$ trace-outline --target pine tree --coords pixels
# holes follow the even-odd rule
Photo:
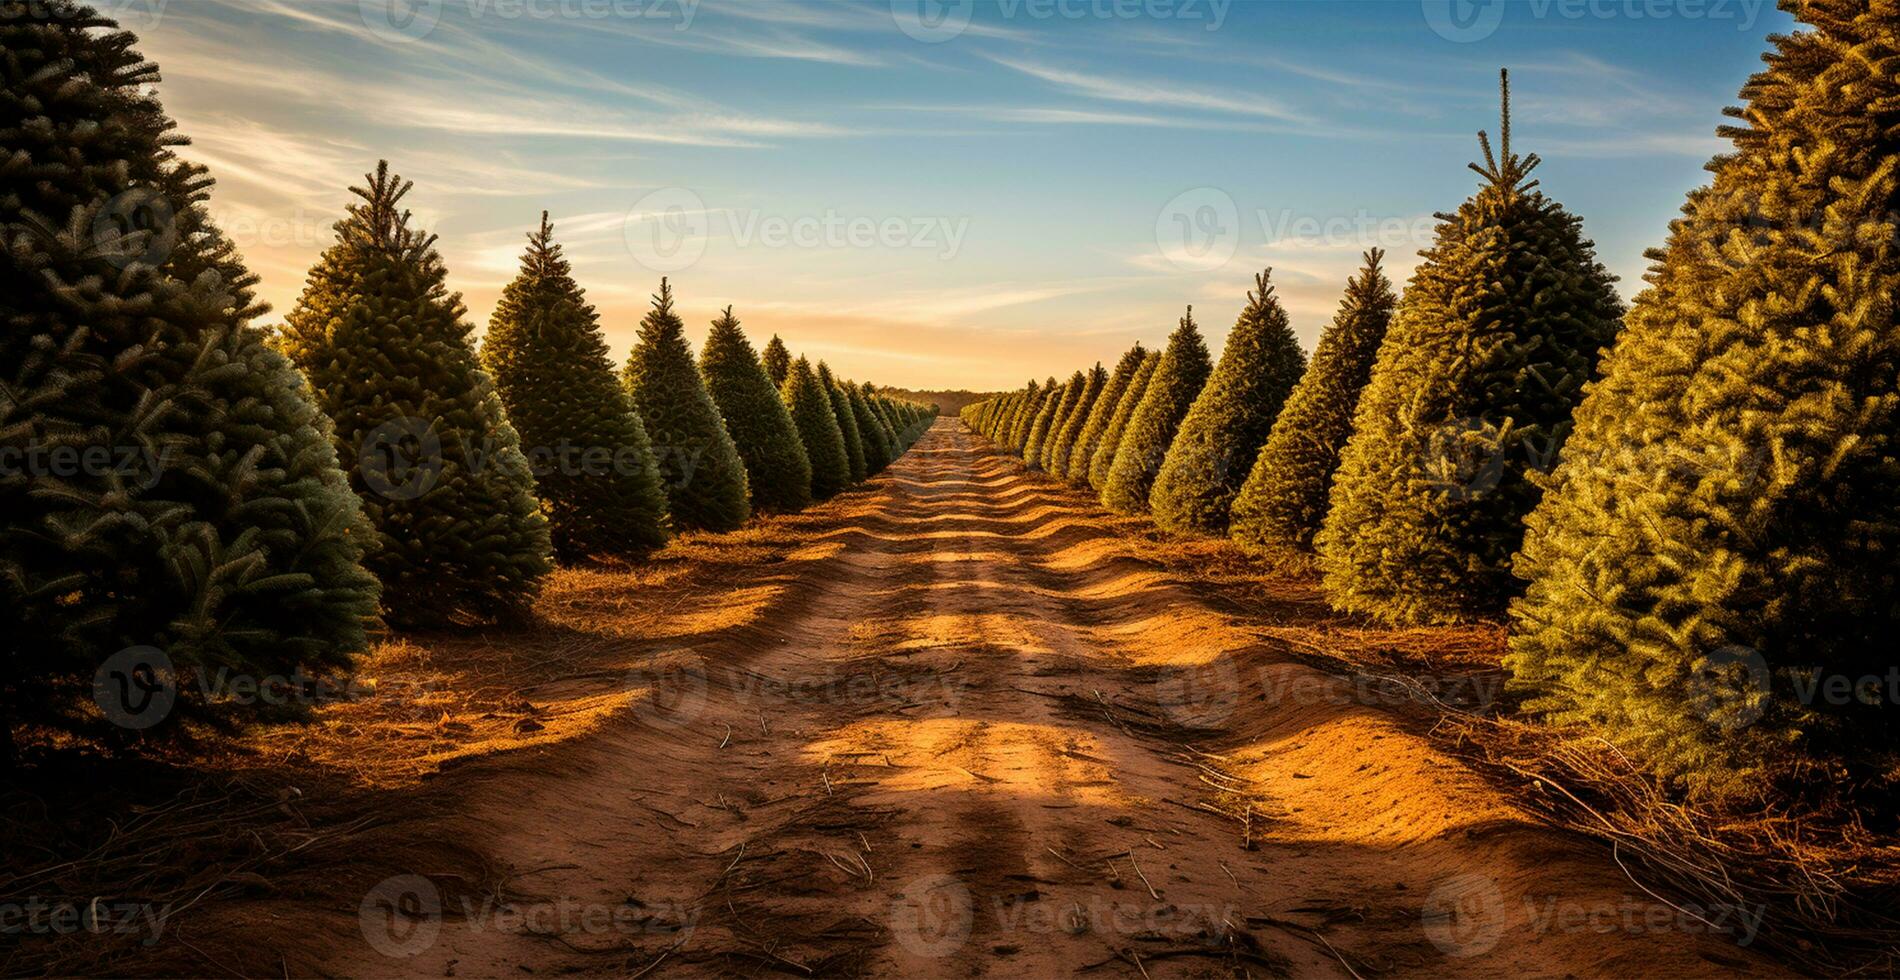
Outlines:
[[[1066,418],[1060,430],[1048,449],[1044,459],[1044,468],[1058,479],[1066,478],[1077,441],[1109,377],[1099,361],[1088,374],[1082,394]]]
[[[1211,374],[1209,354],[1195,324],[1190,306],[1171,339],[1141,400],[1129,422],[1101,497],[1106,507],[1119,513],[1140,514],[1148,509],[1150,492],[1176,432]]]
[[[1089,467],[1089,486],[1099,493],[1106,487],[1128,427],[1145,394],[1162,359],[1161,351],[1146,353],[1104,430]]]
[[[885,400],[877,392],[876,387],[867,381],[860,385],[860,392],[868,408],[877,422],[889,456],[886,465],[890,462],[894,462],[906,449],[885,405]]]
[[[489,377],[479,368],[460,296],[446,290],[446,272],[433,238],[412,229],[400,202],[411,187],[380,162],[336,226],[337,241],[321,255],[284,327],[280,347],[305,372],[325,412],[335,421],[335,445],[381,541],[368,563],[383,583],[385,616],[396,626],[424,626],[521,620],[550,566],[550,537],[528,462]]]
[[[1052,376],[1045,382],[1032,382],[1026,394],[1026,398],[1020,408],[1005,439],[1004,449],[1013,455],[1020,456],[1027,441],[1029,433],[1046,400],[1056,385]]]
[[[1726,793],[1759,792],[1765,778],[1805,760],[1841,786],[1890,776],[1897,705],[1860,682],[1853,697],[1802,695],[1833,678],[1890,677],[1900,591],[1900,393],[1894,382],[1900,351],[1894,304],[1899,291],[1900,132],[1893,127],[1900,57],[1892,5],[1830,0],[1788,5],[1812,30],[1773,38],[1766,69],[1749,79],[1723,133],[1734,149],[1711,164],[1713,182],[1690,195],[1629,316],[1629,323],[1576,414],[1576,428],[1527,531],[1516,571],[1531,583],[1515,607],[1508,665],[1537,710],[1596,727],[1698,790]]]
[[[696,366],[679,317],[674,311],[670,283],[663,277],[660,289],[643,321],[624,373],[625,382],[653,441],[674,527],[683,530],[731,531],[743,525],[751,514],[746,470],[726,425]]]
[[[868,476],[880,472],[891,463],[895,455],[885,431],[883,422],[874,415],[858,385],[846,382],[842,387],[859,432]]]
[[[1031,431],[1024,453],[1024,460],[1031,471],[1042,470],[1042,459],[1052,438],[1056,434],[1067,412],[1071,410],[1086,384],[1086,376],[1077,370],[1069,380],[1058,387],[1045,402],[1044,407]]]
[[[1166,529],[1224,535],[1228,528],[1230,509],[1287,399],[1306,367],[1306,358],[1272,289],[1269,269],[1256,276],[1255,287],[1229,336],[1222,358],[1179,427],[1148,498],[1158,525]]]
[[[776,388],[782,390],[790,373],[792,361],[788,348],[778,336],[774,335],[762,354],[762,363],[768,377]]]
[[[784,398],[809,457],[812,471],[811,495],[818,500],[829,499],[851,486],[850,470],[843,434],[827,390],[806,358],[801,356],[797,359],[788,375]]]
[[[526,447],[557,558],[572,563],[598,556],[638,557],[666,543],[666,501],[645,427],[617,379],[594,310],[573,277],[544,211],[539,231],[530,234],[520,273],[503,291],[480,351],[481,363],[493,379],[510,421]]]
[[[1303,570],[1310,569],[1313,536],[1318,532],[1327,509],[1328,495],[1342,450],[1350,434],[1355,410],[1398,301],[1380,266],[1384,252],[1375,248],[1364,254],[1365,266],[1349,281],[1338,312],[1317,345],[1311,364],[1289,397],[1232,508],[1231,534],[1244,548]]]
[[[7,148],[0,212],[0,450],[13,461],[0,472],[0,622],[14,642],[0,665],[0,766],[8,760],[16,723],[93,734],[101,720],[90,704],[100,661],[131,646],[163,650],[181,676],[224,669],[246,675],[336,677],[365,645],[365,626],[375,612],[376,583],[360,562],[371,535],[330,444],[330,429],[300,377],[248,322],[264,310],[251,292],[256,282],[203,208],[211,183],[204,170],[172,155],[180,138],[148,87],[158,75],[110,20],[70,3],[0,4],[0,144]],[[207,704],[192,687],[181,691],[172,717],[227,721],[239,706]],[[247,710],[259,715],[299,713],[295,699],[282,709],[261,701]]]
[[[826,363],[821,360],[817,370],[821,385],[826,391],[840,429],[846,453],[849,478],[852,485],[862,483],[868,476],[862,436],[846,395]]]
[[[1080,432],[1077,436],[1065,472],[1066,479],[1073,485],[1084,486],[1089,483],[1090,464],[1124,395],[1144,362],[1147,352],[1138,342],[1122,356],[1100,392],[1096,397]]]
[[[765,366],[754,351],[729,306],[713,324],[699,361],[701,374],[745,468],[751,509],[760,512],[793,512],[811,504],[811,464],[792,418]]]
[[[1365,390],[1330,495],[1330,508],[1316,543],[1325,590],[1334,606],[1397,624],[1443,622],[1499,614],[1512,591],[1509,562],[1522,537],[1524,518],[1542,494],[1537,476],[1561,448],[1583,386],[1592,377],[1599,350],[1615,337],[1621,310],[1608,276],[1581,233],[1581,222],[1525,180],[1539,160],[1511,153],[1506,87],[1501,152],[1495,159],[1484,136],[1483,186],[1453,214],[1441,216],[1435,243],[1410,282]]]

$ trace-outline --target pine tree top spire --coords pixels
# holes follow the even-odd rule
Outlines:
[[[654,304],[654,313],[661,316],[672,314],[673,299],[669,279],[663,275],[660,292],[652,297]]]
[[[524,271],[540,276],[565,275],[570,271],[564,259],[561,246],[552,240],[552,227],[549,212],[543,210],[538,230],[528,234],[528,248],[523,261]]]
[[[412,214],[407,210],[398,210],[401,200],[412,189],[413,183],[391,173],[387,160],[379,160],[376,171],[365,175],[366,187],[350,187],[350,192],[363,200],[347,206],[347,217],[337,224],[340,234],[357,237],[368,245],[394,252],[426,251],[437,241],[434,235],[425,236],[408,227]]]
[[[1536,186],[1538,182],[1521,183],[1541,161],[1535,153],[1520,158],[1512,153],[1510,135],[1510,103],[1508,69],[1500,68],[1500,152],[1494,156],[1487,131],[1480,130],[1478,135],[1485,162],[1483,168],[1474,162],[1469,167],[1496,185],[1512,191],[1526,191]]]

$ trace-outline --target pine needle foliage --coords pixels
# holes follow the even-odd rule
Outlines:
[[[1162,359],[1163,354],[1159,350],[1146,353],[1104,430],[1089,466],[1089,484],[1098,494],[1106,487],[1125,435]]]
[[[1072,485],[1083,486],[1089,483],[1091,461],[1108,428],[1124,394],[1128,389],[1145,361],[1147,351],[1138,343],[1123,355],[1093,403],[1086,420],[1072,447],[1064,475]]]
[[[860,438],[868,477],[882,471],[894,460],[895,454],[885,430],[884,423],[874,415],[861,389],[856,385],[847,381],[841,386],[849,404]]]
[[[829,499],[851,486],[850,470],[843,434],[826,388],[806,358],[800,356],[789,371],[784,397],[811,464],[811,495],[816,500]]]
[[[1524,518],[1542,496],[1541,480],[1569,435],[1572,414],[1602,350],[1619,329],[1620,304],[1577,219],[1526,179],[1539,159],[1514,155],[1510,147],[1508,85],[1505,78],[1500,155],[1481,133],[1483,185],[1453,214],[1441,215],[1435,239],[1406,290],[1361,399],[1316,544],[1325,592],[1334,606],[1399,626],[1498,616],[1515,590],[1509,563],[1522,538]]]
[[[1150,382],[1126,429],[1101,496],[1105,506],[1119,513],[1134,514],[1148,511],[1150,491],[1180,426],[1208,379],[1212,367],[1205,343],[1194,323],[1190,306],[1171,338]]]
[[[792,360],[789,350],[779,336],[774,335],[762,354],[763,367],[775,387],[782,389],[790,373]]]
[[[755,512],[796,512],[811,504],[811,463],[790,413],[770,377],[767,366],[754,351],[729,305],[713,323],[698,362],[701,374],[745,468],[751,509]]]
[[[552,559],[550,537],[529,464],[490,377],[480,369],[460,296],[449,292],[434,237],[412,229],[400,203],[411,187],[380,161],[336,228],[337,238],[311,270],[298,303],[286,318],[279,346],[307,376],[322,407],[335,422],[334,443],[381,541],[368,563],[382,583],[385,615],[393,626],[422,626],[523,620]]]
[[[670,283],[664,278],[642,323],[623,378],[652,440],[674,527],[680,530],[731,531],[743,525],[751,514],[746,470],[720,412],[706,386],[684,334],[684,324],[675,311]]]
[[[1306,368],[1306,357],[1272,288],[1270,268],[1256,276],[1254,289],[1228,338],[1223,355],[1183,421],[1169,448],[1148,498],[1156,523],[1165,529],[1225,535],[1232,505],[1285,403]]]
[[[1690,194],[1630,313],[1628,326],[1576,414],[1576,430],[1526,533],[1517,571],[1530,585],[1514,608],[1508,665],[1533,706],[1562,721],[1589,723],[1672,777],[1701,792],[1756,795],[1780,775],[1800,768],[1842,787],[1892,777],[1897,709],[1889,688],[1892,638],[1900,631],[1900,398],[1895,298],[1900,292],[1900,136],[1894,107],[1900,104],[1900,12],[1892,3],[1817,0],[1787,5],[1810,29],[1777,38],[1721,132],[1733,149],[1710,164],[1712,183]]]
[[[1082,394],[1068,415],[1056,437],[1045,454],[1043,462],[1045,470],[1058,479],[1066,479],[1075,447],[1108,379],[1107,372],[1099,362],[1088,373]]]
[[[1023,457],[1029,469],[1035,471],[1043,469],[1042,460],[1047,445],[1086,384],[1085,374],[1077,370],[1068,381],[1060,384],[1045,402],[1025,446]]]
[[[826,363],[821,361],[817,369],[820,382],[826,391],[839,426],[846,453],[850,485],[861,483],[867,478],[867,471],[864,441],[847,396]]]
[[[547,212],[543,212],[539,230],[530,234],[518,276],[504,288],[480,350],[481,363],[490,376],[534,470],[538,494],[548,519],[555,556],[565,563],[578,563],[597,557],[640,558],[666,542],[666,500],[646,430],[616,376],[598,320],[553,236]]]
[[[1312,362],[1287,401],[1232,508],[1231,534],[1244,548],[1303,571],[1311,567],[1312,540],[1322,524],[1340,454],[1351,434],[1354,413],[1398,301],[1381,267],[1383,251],[1375,248],[1364,254],[1365,264],[1348,282],[1338,311],[1316,346]]]
[[[255,281],[204,209],[211,183],[202,168],[176,159],[171,148],[182,140],[148,88],[158,74],[112,21],[69,2],[0,3],[0,145],[6,146],[0,220],[0,449],[15,461],[0,472],[0,623],[15,642],[0,663],[0,766],[7,761],[16,724],[95,736],[111,729],[92,702],[94,679],[108,657],[131,646],[157,647],[184,677],[201,669],[264,676],[336,677],[366,644],[365,628],[375,612],[376,582],[361,564],[373,536],[336,458],[329,427],[300,376],[248,321],[265,310],[253,297]],[[207,704],[195,688],[181,691],[165,732],[187,717],[216,722],[298,714],[298,706]]]

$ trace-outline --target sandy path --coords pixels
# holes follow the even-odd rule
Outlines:
[[[505,871],[505,887],[477,904],[445,896],[428,877],[398,877],[348,909],[328,906],[329,938],[315,968],[334,975],[511,976],[583,973],[967,976],[1130,975],[1680,975],[1773,969],[1633,886],[1601,847],[1537,826],[1427,737],[1416,710],[1355,694],[1332,675],[1295,663],[1191,583],[1138,560],[1087,501],[995,454],[945,419],[868,491],[827,506],[837,512],[804,549],[742,583],[774,596],[766,616],[692,641],[653,665],[650,701],[600,732],[530,758],[454,769],[436,778],[431,794],[457,811],[420,832],[449,835]]]

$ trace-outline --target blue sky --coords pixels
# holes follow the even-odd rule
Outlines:
[[[1256,272],[1267,266],[1309,350],[1364,248],[1382,244],[1401,282],[1429,237],[1431,213],[1452,209],[1476,187],[1477,129],[1497,130],[1497,69],[1512,69],[1515,149],[1542,155],[1541,186],[1579,215],[1628,297],[1686,191],[1702,182],[1722,112],[1788,16],[1756,0],[1428,0],[1218,3],[1213,0],[872,0],[863,4],[626,0],[111,0],[165,75],[159,94],[219,181],[212,207],[260,275],[278,317],[289,308],[359,175],[383,157],[417,185],[408,202],[439,243],[478,330],[516,265],[523,235],[547,208],[621,357],[661,273],[670,274],[694,337],[729,302],[758,343],[772,333],[850,376],[894,385],[999,388],[1113,357],[1134,341],[1162,341],[1188,302],[1218,350]]]

